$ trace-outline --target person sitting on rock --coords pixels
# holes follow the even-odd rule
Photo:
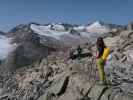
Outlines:
[[[81,58],[82,48],[81,49],[80,44],[77,49],[77,55],[79,59]]]
[[[106,47],[102,37],[99,37],[97,40],[96,44],[97,48],[96,57],[97,58],[96,62],[99,74],[100,80],[100,84],[105,84],[106,82],[106,80],[104,68],[105,63],[110,51],[108,47]]]

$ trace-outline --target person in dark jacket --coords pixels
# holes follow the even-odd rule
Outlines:
[[[80,45],[78,45],[77,50],[77,55],[80,60],[82,52],[82,47],[81,49]]]

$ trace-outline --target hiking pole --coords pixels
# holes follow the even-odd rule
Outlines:
[[[92,71],[93,73],[92,74],[94,83],[96,80],[96,57],[94,56],[92,56]]]

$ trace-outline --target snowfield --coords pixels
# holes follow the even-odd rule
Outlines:
[[[68,30],[66,31],[64,26],[60,24],[56,24],[42,25],[31,24],[30,27],[34,32],[40,35],[54,38],[59,40],[63,39],[61,38],[64,37],[69,38],[69,37],[74,39],[77,38],[88,38],[97,36],[102,34],[105,33],[109,32],[110,30],[106,25],[102,24],[98,21],[96,22],[95,22],[91,24],[86,26],[84,25],[79,26],[75,26]],[[76,33],[72,34],[70,32],[71,29],[75,30],[75,32]],[[78,35],[79,33],[80,35],[80,36]]]
[[[84,31],[85,30],[85,26],[76,26],[78,27],[74,27],[73,29],[79,31]]]
[[[101,25],[100,22],[96,21],[98,22],[95,22],[92,24],[86,27],[86,31],[92,33],[100,33],[98,34],[102,33],[106,33],[110,31],[111,30],[104,25]]]
[[[55,24],[54,26],[53,24],[53,29],[55,29],[57,31],[65,31],[65,27],[64,26],[59,24]]]
[[[58,26],[57,30],[55,29],[56,30],[52,30],[51,31],[50,26],[43,26],[39,25],[31,24],[31,26],[30,26],[32,30],[36,33],[40,35],[46,36],[58,39],[60,39],[60,37],[64,35],[68,35],[70,33],[66,31],[56,31],[58,30],[59,30],[59,26]],[[62,28],[60,25],[61,29],[60,30],[62,30]],[[56,25],[54,28],[57,27]]]

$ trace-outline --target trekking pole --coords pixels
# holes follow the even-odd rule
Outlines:
[[[92,73],[93,79],[94,83],[96,80],[96,63],[95,65],[96,61],[95,56],[93,56],[92,59],[92,69],[93,75]]]
[[[89,76],[89,81],[91,81],[95,80],[94,77],[95,73],[94,70],[94,66],[93,66],[95,62],[93,61],[95,61],[93,56],[89,61],[88,64],[89,62],[88,66]]]

